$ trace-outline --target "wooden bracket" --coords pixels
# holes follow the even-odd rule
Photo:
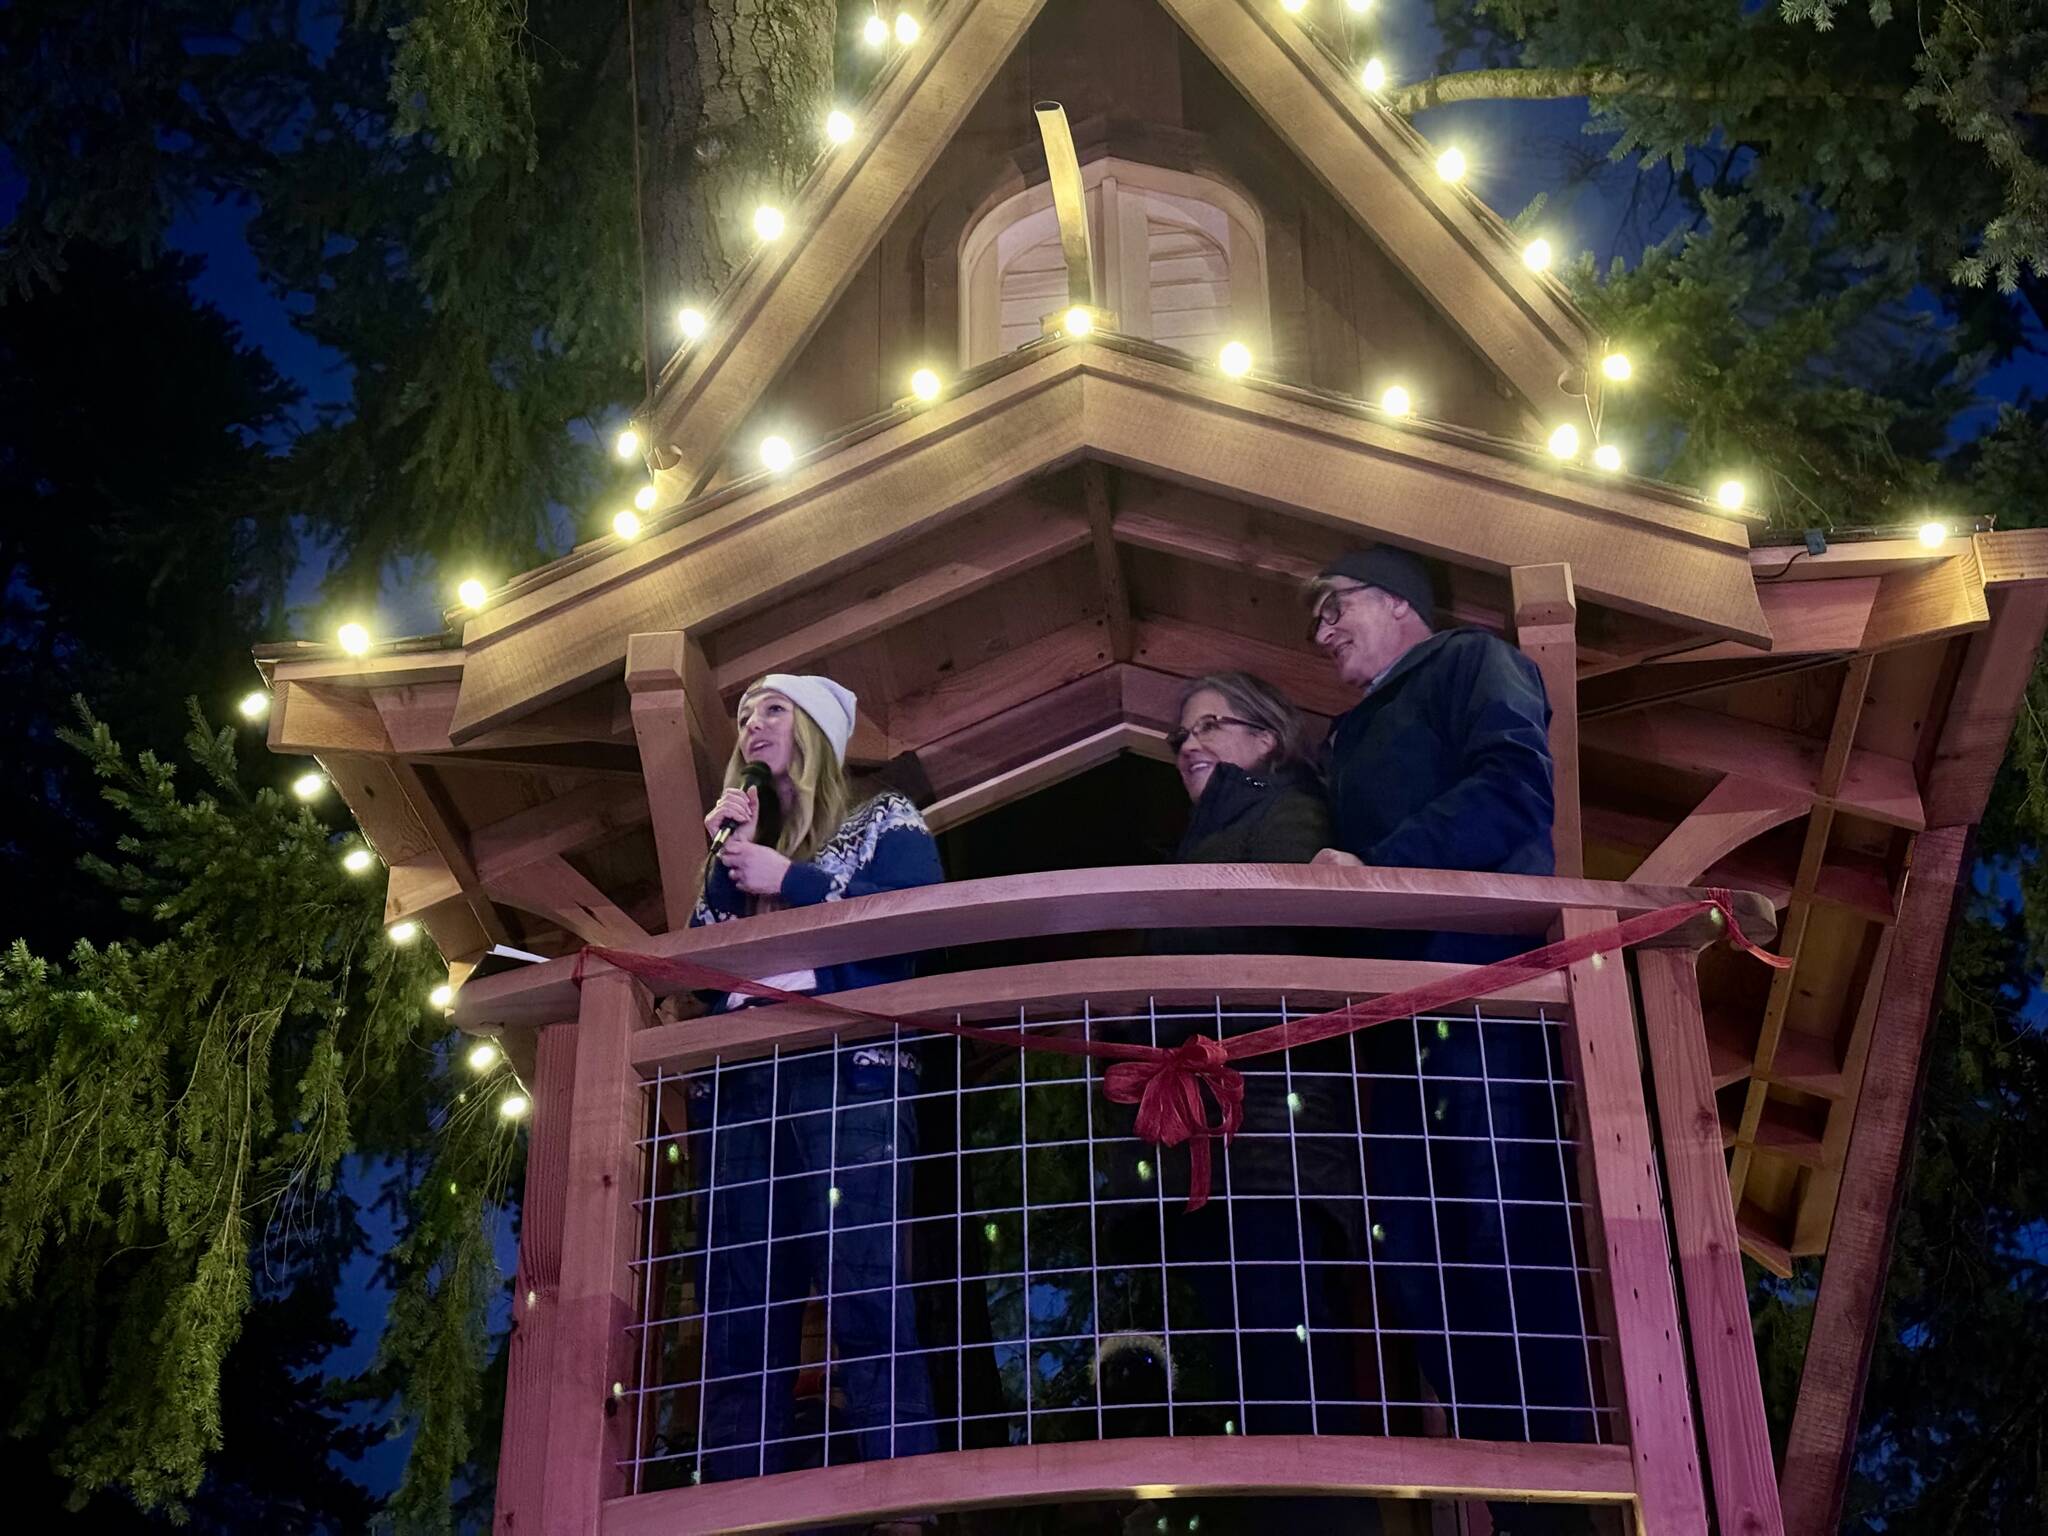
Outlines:
[[[640,750],[647,803],[654,830],[667,932],[687,927],[709,846],[703,824],[721,768],[737,730],[727,721],[701,650],[680,631],[635,634],[629,637],[626,670],[633,728]],[[723,755],[709,733],[713,719],[724,725]]]
[[[1541,671],[1552,713],[1549,734],[1553,765],[1555,869],[1558,876],[1578,878],[1584,871],[1578,728],[1577,604],[1569,564],[1514,566],[1510,575],[1516,644]]]

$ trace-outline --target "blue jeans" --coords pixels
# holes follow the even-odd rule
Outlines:
[[[929,1373],[920,1354],[909,1276],[907,1229],[897,1225],[910,1211],[910,1158],[916,1151],[916,1063],[911,1053],[883,1040],[728,1067],[691,1086],[691,1123],[692,1167],[710,1170],[700,1209],[708,1252],[698,1271],[706,1312],[703,1474],[709,1481],[779,1472],[800,1464],[793,1431],[804,1314],[815,1289],[826,1301],[834,1371],[845,1403],[831,1428],[856,1430],[862,1460],[917,1454],[936,1449]]]

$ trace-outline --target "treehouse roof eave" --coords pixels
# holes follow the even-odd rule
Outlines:
[[[1437,560],[1501,575],[1534,555],[1569,563],[1582,598],[1700,636],[1768,649],[1772,640],[1750,569],[1747,528],[1655,485],[1572,471],[1476,433],[1395,424],[1353,401],[1221,374],[1140,342],[1102,338],[1041,344],[967,379],[934,405],[896,409],[800,459],[782,476],[757,475],[651,517],[635,541],[602,540],[513,584],[464,625],[462,698],[450,731],[459,744],[623,670],[628,636],[643,631],[712,629],[998,499],[1037,477],[1095,459],[1234,502],[1295,516],[1365,542],[1390,542]]]
[[[1436,175],[1433,150],[1407,122],[1352,81],[1293,15],[1243,0],[1156,0],[1447,321],[1496,371],[1536,420],[1577,413],[1580,402],[1565,389],[1601,340],[1558,280],[1527,268],[1506,225],[1475,194]],[[789,211],[787,236],[756,251],[722,293],[705,334],[669,358],[640,417],[660,475],[687,495],[703,489],[731,436],[777,377],[797,357],[1038,16],[1044,0],[954,0],[931,24],[918,48],[902,56],[879,81],[857,140],[824,154]]]

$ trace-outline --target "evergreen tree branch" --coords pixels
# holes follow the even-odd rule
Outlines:
[[[1384,95],[1385,105],[1404,116],[1446,105],[1480,101],[1541,101],[1601,97],[1708,103],[1730,100],[1760,100],[1809,102],[1819,105],[1836,99],[1903,105],[1912,87],[1811,76],[1788,79],[1718,78],[1683,79],[1608,68],[1532,67],[1495,67],[1446,72],[1388,90]],[[2021,108],[2026,115],[2048,114],[2048,97],[2032,97]]]

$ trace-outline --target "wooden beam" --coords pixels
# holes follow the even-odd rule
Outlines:
[[[1515,643],[1541,673],[1551,712],[1549,739],[1553,768],[1555,872],[1574,878],[1584,871],[1579,754],[1577,607],[1569,565],[1557,564],[1515,566],[1510,575]]]
[[[2048,583],[2048,528],[2016,528],[1975,534],[1972,542],[1987,586],[1996,587],[2022,583],[2037,584]]]
[[[581,851],[649,821],[648,797],[634,789],[607,782],[596,782],[577,787],[554,799],[475,829],[468,838],[478,877],[484,883],[537,859]]]
[[[1537,546],[1570,563],[1580,600],[1756,645],[1769,641],[1737,526],[1603,481],[1574,476],[1448,436],[1413,431],[1272,386],[1252,388],[1118,347],[1111,339],[1051,348],[911,417],[887,422],[773,480],[737,483],[628,547],[600,546],[469,623],[461,700],[451,733],[458,744],[620,672],[628,634],[670,627],[707,633],[822,579],[876,560],[890,548],[1004,497],[1032,476],[1091,456],[1208,492],[1291,513],[1354,537],[1381,540],[1499,575]]]
[[[1678,1386],[1687,1380],[1660,1187],[1643,1094],[1644,1077],[1623,955],[1617,951],[1568,968],[1572,1023],[1565,1033],[1565,1052],[1578,1097],[1583,1156],[1592,1176],[1587,1200],[1612,1297],[1613,1345],[1623,1384],[1642,1531],[1657,1536],[1706,1536],[1707,1522],[1690,1396]],[[1614,911],[1567,909],[1560,914],[1560,936],[1569,938],[1612,926]]]
[[[935,834],[964,824],[981,815],[1090,770],[1128,751],[1164,762],[1173,760],[1161,731],[1121,723],[1103,729],[981,783],[942,798],[923,811],[928,828]]]
[[[727,694],[771,672],[794,671],[1085,546],[1091,537],[1088,525],[1069,511],[1036,499],[1024,499],[992,523],[978,519],[841,578],[814,593],[798,594],[787,603],[737,626],[746,634],[738,649],[727,634],[715,638],[719,659],[714,675],[717,691]]]
[[[2001,586],[1991,594],[1989,626],[1968,640],[1959,676],[1942,723],[1926,784],[1927,812],[1931,826],[1971,824],[1980,819],[2040,656],[2044,631],[2048,631],[2048,585]]]
[[[969,880],[757,915],[749,920],[668,933],[635,946],[642,954],[694,957],[709,965],[762,975],[871,957],[1030,936],[1234,924],[1547,934],[1564,907],[1592,907],[1632,916],[1696,900],[1686,889],[1507,874],[1286,865],[1158,865],[1054,872]],[[471,982],[457,997],[456,1020],[463,1028],[525,1026],[560,1010],[572,987],[572,961],[561,960]],[[1775,935],[1775,915],[1764,901],[1736,891],[1737,920],[1753,942],[1768,945]],[[1704,915],[1666,935],[1659,943],[1693,948],[1719,940],[1719,931]]]
[[[1839,783],[1831,794],[1820,787],[1827,748],[1821,741],[1782,729],[1684,705],[1668,705],[1585,723],[1582,746],[1623,758],[1716,775],[1735,774],[1812,794],[1818,802],[1834,805],[1871,820],[1916,831],[1927,825],[1912,763],[1866,749],[1848,751]]]
[[[1664,1155],[1664,1185],[1671,1207],[1692,1357],[1719,1531],[1750,1536],[1783,1536],[1784,1528],[1718,1117],[1694,957],[1671,951],[1645,951],[1636,957],[1644,1028],[1654,1079]]]
[[[1827,1250],[1878,1010],[1883,1000],[1891,950],[1898,936],[1895,927],[1880,932],[1858,983],[1848,1043],[1839,1067],[1835,1069],[1831,1095],[1838,1102],[1828,1115],[1823,1134],[1820,1165],[1800,1201],[1789,1248],[1802,1255],[1823,1253]],[[1773,1070],[1773,1080],[1809,1091],[1822,1091],[1829,1086],[1824,1078],[1800,1082],[1787,1061],[1793,1043],[1806,1037],[1782,1034]],[[1825,1066],[1834,1067],[1832,1042],[1819,1041]]]
[[[555,1349],[558,1335],[577,1028],[572,1019],[540,1029],[535,1046],[531,1115],[508,1348],[507,1384],[493,1527],[494,1536],[516,1536],[545,1529],[542,1512],[551,1426],[556,1416]]]
[[[1731,773],[1723,777],[1687,818],[1648,855],[1630,877],[1646,883],[1697,885],[1706,872],[1752,839],[1807,812],[1812,800],[1802,791]]]
[[[1092,460],[1082,466],[1082,486],[1095,565],[1102,596],[1112,655],[1117,663],[1132,661],[1135,641],[1130,598],[1114,533],[1114,512],[1107,466]]]
[[[1297,154],[1451,327],[1499,371],[1535,419],[1547,419],[1578,405],[1563,389],[1562,375],[1587,365],[1601,339],[1556,282],[1526,270],[1506,228],[1477,202],[1434,174],[1434,152],[1408,124],[1366,92],[1296,20],[1270,6],[1247,5],[1241,0],[1161,0],[1165,8],[1218,69]]]
[[[485,888],[489,894],[513,907],[540,915],[587,944],[632,948],[647,944],[649,935],[597,887],[558,855],[532,861],[503,873]]]
[[[791,239],[765,247],[741,269],[722,296],[711,330],[666,368],[645,414],[644,433],[655,447],[664,482],[681,498],[702,487],[729,438],[775,378],[797,356],[955,134],[1040,10],[1044,0],[983,0],[926,17],[926,34],[915,49],[905,50],[885,75],[858,143],[825,155],[793,208]]]
[[[1956,826],[1925,833],[1918,841],[1871,1043],[1787,1444],[1781,1490],[1790,1536],[1823,1536],[1837,1529],[1900,1208],[1905,1193],[1910,1145],[1925,1080],[1927,1053],[1960,887],[1969,877],[1969,828]]]
[[[1270,682],[1304,711],[1327,717],[1342,713],[1357,702],[1359,694],[1340,679],[1328,659],[1305,645],[1288,646],[1172,618],[1150,617],[1137,622],[1135,659],[1141,666],[1185,680],[1221,670],[1248,671]]]
[[[615,1399],[637,1387],[637,1344],[630,1332],[640,1288],[632,1267],[638,1229],[631,1203],[641,1187],[643,1094],[630,1064],[631,1036],[653,1020],[647,991],[628,976],[612,974],[585,984],[574,1036],[574,1081],[562,1202],[559,1299],[554,1325],[552,1396],[539,1529],[565,1536],[596,1536],[605,1500],[627,1492],[625,1463],[634,1453],[633,1416]]]
[[[917,751],[1080,678],[1113,665],[1104,620],[1096,619],[1072,624],[1025,643],[969,669],[943,678],[929,687],[891,702],[889,709],[890,735],[904,750]]]
[[[691,665],[685,636],[678,631],[637,634],[629,638],[626,678],[634,730],[640,746],[646,800],[652,817],[667,929],[672,932],[687,926],[709,854],[709,839],[702,822],[711,805],[714,781],[707,780],[697,763],[695,711],[687,694],[685,676]],[[714,712],[724,717],[713,696]]]
[[[832,1002],[895,1019],[921,1015],[1015,1022],[1019,1007],[1092,1007],[1098,1012],[1126,1006],[1266,1003],[1284,992],[1295,1013],[1400,991],[1454,977],[1461,967],[1435,962],[1336,959],[1314,955],[1092,957],[968,972],[947,972],[835,994]],[[810,1002],[762,1006],[730,1014],[657,1025],[635,1037],[634,1062],[643,1076],[680,1072],[712,1060],[737,1061],[822,1043],[829,1038],[856,1039],[888,1030],[888,1024],[855,1024]],[[1517,1016],[1567,1001],[1563,978],[1552,974],[1487,995],[1488,1013]]]
[[[938,797],[954,795],[1030,760],[1049,746],[1056,747],[1124,721],[1122,676],[1133,668],[1102,669],[1054,688],[993,718],[978,721],[918,748],[917,758]]]
[[[1627,1452],[1619,1446],[1537,1445],[1396,1436],[1277,1436],[1122,1439],[954,1451],[680,1488],[612,1501],[604,1510],[602,1536],[669,1536],[684,1531],[755,1532],[866,1525],[896,1517],[1002,1507],[1209,1496],[1331,1494],[1417,1499],[1436,1494],[1613,1505],[1630,1503],[1632,1488]]]

